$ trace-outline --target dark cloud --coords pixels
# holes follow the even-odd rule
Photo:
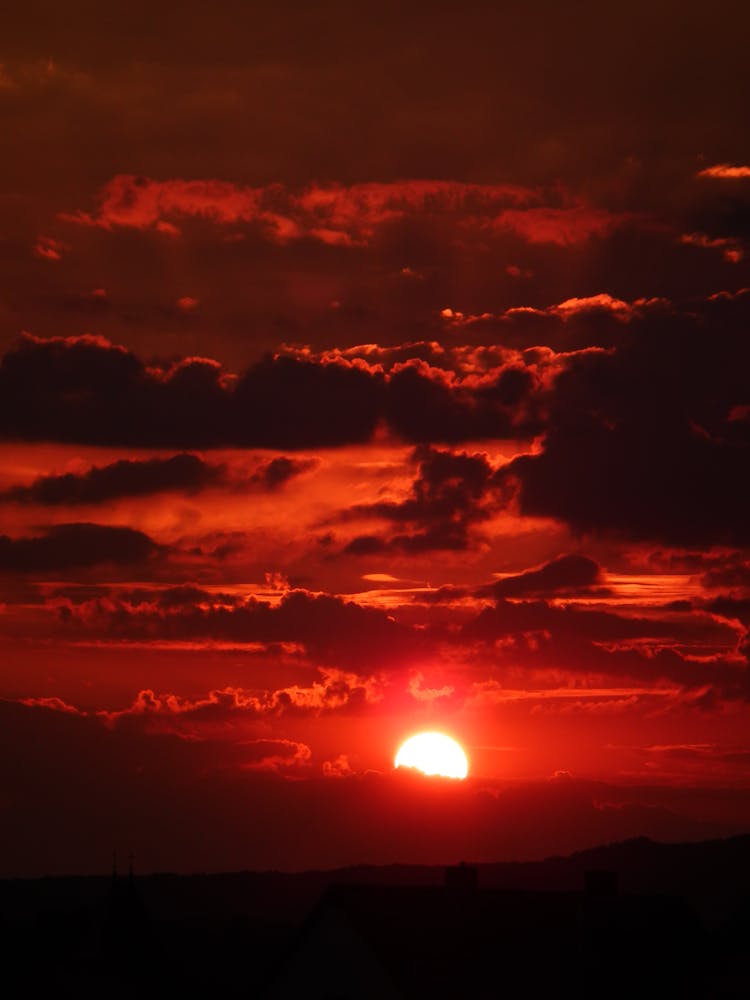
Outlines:
[[[9,439],[74,441],[95,444],[191,447],[237,446],[293,449],[370,442],[384,422],[399,438],[414,441],[508,440],[543,434],[543,446],[518,457],[496,476],[487,471],[478,494],[469,472],[457,472],[464,485],[450,488],[425,481],[406,504],[374,504],[369,513],[410,527],[390,539],[371,532],[350,542],[351,553],[465,548],[471,525],[481,522],[503,492],[507,503],[515,492],[520,513],[563,520],[577,533],[600,532],[674,545],[745,544],[749,539],[743,505],[744,469],[750,438],[743,368],[750,360],[744,331],[750,315],[747,295],[706,302],[692,314],[648,310],[620,326],[628,329],[615,348],[587,348],[559,355],[543,347],[522,351],[457,348],[442,352],[442,368],[431,363],[442,351],[419,343],[413,347],[425,357],[403,363],[385,349],[328,352],[320,355],[288,349],[254,364],[238,379],[225,375],[215,362],[194,358],[168,365],[145,365],[134,354],[93,337],[23,340],[0,364],[0,432]],[[251,481],[261,489],[272,489],[303,468],[281,457]],[[127,467],[99,472],[82,492],[101,490]],[[176,456],[172,468],[194,461]],[[43,489],[53,492],[64,485],[48,483]]]
[[[214,486],[233,486],[239,489],[256,489],[269,492],[277,490],[293,478],[315,467],[316,459],[296,459],[280,456],[261,463],[255,471],[246,478],[232,477],[226,465],[211,463],[194,454],[183,453],[169,458],[124,459],[102,467],[95,466],[83,473],[72,473],[39,477],[29,485],[11,487],[0,495],[0,500],[48,506],[71,506],[97,504],[124,497],[137,497],[169,492],[178,492],[191,495]]]
[[[558,557],[537,569],[532,569],[516,575],[506,577],[487,588],[497,599],[527,596],[541,596],[558,593],[585,593],[601,584],[602,574],[601,567],[593,560],[583,555],[571,554]]]
[[[240,445],[250,447],[301,447],[340,444],[370,440],[382,408],[382,381],[376,372],[343,363],[322,364],[286,356],[265,359],[254,366],[234,385],[226,382],[218,365],[204,359],[188,359],[167,368],[146,367],[135,355],[95,337],[55,338],[45,341],[27,337],[4,356],[0,369],[0,434],[10,439],[71,441],[99,444],[164,447]]]
[[[192,447],[222,442],[228,425],[227,394],[222,385],[219,365],[203,359],[187,359],[167,369],[149,368],[132,353],[96,337],[40,339],[26,336],[4,356],[0,368],[0,432],[5,439],[70,441],[93,444]]]
[[[145,533],[129,527],[107,526],[89,523],[74,523],[51,526],[38,536],[16,538],[0,535],[0,571],[17,572],[71,571],[104,564],[129,565],[145,562],[157,553],[158,547]]]
[[[435,550],[461,550],[469,547],[471,529],[489,518],[492,509],[493,485],[496,481],[496,473],[484,454],[456,453],[420,446],[413,456],[418,465],[418,474],[412,485],[410,496],[401,501],[383,501],[350,509],[344,517],[379,517],[409,529],[384,537],[367,535],[354,538],[344,550],[353,555],[367,555],[390,549],[413,553]]]
[[[505,626],[485,621],[480,628],[484,633],[476,657],[475,670],[482,677],[491,661],[499,678],[496,690],[492,691],[492,681],[479,681],[479,687],[490,685],[490,690],[479,696],[491,704],[508,702],[502,679],[507,670],[534,672],[532,676],[565,677],[572,683],[572,692],[580,685],[579,705],[584,705],[589,696],[587,692],[591,684],[599,684],[614,697],[618,683],[626,687],[617,696],[634,707],[641,697],[669,695],[670,701],[679,696],[685,708],[712,711],[727,703],[743,704],[750,700],[750,671],[748,667],[747,650],[742,648],[700,659],[691,654],[690,642],[683,643],[674,637],[640,642],[635,638],[620,640],[592,639],[574,631],[542,632],[509,632],[497,635]],[[627,686],[640,685],[640,692],[628,691]]]
[[[658,619],[644,618],[607,611],[583,609],[571,606],[559,607],[540,600],[526,601],[497,600],[496,606],[482,610],[476,619],[465,626],[462,632],[466,637],[490,642],[515,634],[546,633],[553,642],[562,637],[569,636],[594,642],[611,644],[637,640],[649,640],[653,643],[667,639],[677,641],[699,638],[704,641],[716,641],[730,647],[736,645],[736,632],[708,615],[697,615],[676,621],[665,617]]]
[[[95,336],[41,339],[26,335],[0,362],[0,436],[7,439],[42,440],[144,447],[216,447],[227,446],[297,449],[368,442],[384,420],[396,435],[408,441],[458,441],[482,438],[518,438],[538,433],[549,374],[566,362],[549,351],[524,355],[511,351],[443,352],[440,368],[415,359],[403,364],[390,360],[390,371],[384,374],[380,351],[374,349],[369,360],[353,352],[330,352],[320,355],[287,349],[256,362],[238,378],[225,374],[216,362],[203,358],[185,358],[179,362],[147,365],[133,353]],[[430,353],[419,343],[404,348],[404,355]],[[277,464],[269,470],[271,489],[281,471],[290,467]]]
[[[419,594],[414,600],[428,604],[433,604],[450,603],[472,595],[475,593],[474,589],[469,587],[446,584],[436,589]]]
[[[750,562],[742,552],[725,554],[702,574],[701,583],[708,589],[745,592],[750,589]]]
[[[750,626],[750,597],[738,598],[726,596],[719,596],[705,603],[705,609],[710,613],[729,619],[736,619]]]
[[[50,599],[61,598],[72,605],[105,599],[111,600],[124,606],[169,609],[206,606],[234,606],[243,603],[243,596],[216,590],[209,590],[193,584],[181,584],[181,585],[152,588],[141,587],[137,588],[119,587],[115,593],[108,587],[94,587],[86,585],[64,586],[54,586],[45,589]]]
[[[375,555],[386,552],[393,543],[391,539],[387,539],[376,535],[361,535],[354,538],[345,546],[343,551],[347,554],[358,556],[366,556]]]
[[[635,539],[650,539],[672,545],[742,545],[750,542],[744,499],[750,444],[750,423],[733,418],[734,409],[748,397],[743,373],[750,359],[744,318],[731,309],[690,319],[686,317],[646,321],[636,339],[614,352],[578,355],[557,380],[543,451],[515,459],[504,471],[506,482],[518,484],[518,502],[522,514],[560,518],[576,531],[609,533]]]
[[[720,608],[672,611],[660,607],[657,613],[592,609],[575,605],[559,606],[543,601],[501,600],[477,614],[466,608],[458,618],[446,612],[423,621],[400,609],[395,616],[329,595],[297,591],[287,593],[278,604],[205,591],[194,587],[146,590],[113,589],[109,595],[78,602],[52,593],[49,608],[60,614],[60,637],[191,643],[263,644],[272,652],[298,645],[314,664],[328,664],[359,675],[382,671],[395,676],[425,661],[460,663],[464,679],[512,678],[519,670],[533,676],[598,677],[600,686],[625,681],[651,685],[667,680],[683,689],[712,691],[715,698],[747,699],[750,690],[742,630],[734,616],[722,617]],[[367,697],[365,689],[357,693],[347,678],[333,678],[313,696],[278,693],[270,700],[239,699],[231,689],[204,702],[179,706],[184,719],[217,718],[227,709],[261,713],[325,707],[339,699],[351,708]],[[471,593],[465,588],[452,588],[443,598],[451,601]],[[160,711],[178,711],[164,695],[156,707]],[[530,683],[517,677],[509,685]]]
[[[543,429],[535,398],[535,378],[532,369],[520,365],[503,367],[480,386],[457,387],[448,380],[443,381],[423,365],[410,363],[393,372],[389,380],[384,414],[395,432],[410,442],[459,442],[473,439],[529,437]]]
[[[236,442],[241,445],[282,448],[298,448],[369,441],[382,411],[382,380],[378,374],[358,366],[343,364],[321,364],[288,355],[264,360],[253,366],[239,379],[233,396],[234,432]]]
[[[296,459],[282,456],[270,460],[262,465],[249,479],[252,484],[260,486],[264,490],[273,491],[282,487],[292,479],[316,467],[318,463],[316,459]]]
[[[183,453],[167,459],[121,460],[106,466],[93,467],[84,473],[72,473],[40,477],[28,486],[16,486],[0,494],[0,498],[22,503],[34,503],[49,506],[61,506],[97,504],[122,497],[136,497],[171,491],[194,493],[225,480],[226,471],[223,467],[206,463],[199,456]]]
[[[336,596],[297,590],[286,592],[278,604],[251,598],[227,602],[201,592],[191,596],[184,588],[171,588],[164,592],[142,592],[137,597],[150,597],[150,601],[131,602],[127,593],[119,600],[117,595],[63,609],[63,621],[68,629],[103,635],[116,639],[144,639],[158,637],[163,640],[226,641],[238,643],[295,643],[303,645],[317,661],[334,663],[356,670],[374,667],[394,670],[415,655],[421,642],[410,628],[397,622],[382,610],[363,606]]]

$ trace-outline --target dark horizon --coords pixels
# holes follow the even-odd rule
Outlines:
[[[678,841],[659,840],[642,834],[620,840],[604,842],[563,853],[543,855],[538,858],[496,858],[492,860],[479,860],[468,858],[429,863],[423,862],[358,863],[331,867],[288,870],[274,868],[185,871],[170,870],[144,871],[139,869],[136,856],[132,853],[112,852],[99,871],[92,873],[71,872],[58,874],[0,876],[0,883],[57,883],[87,881],[96,882],[174,878],[178,879],[240,877],[279,877],[283,879],[328,877],[348,872],[358,878],[362,872],[370,872],[377,879],[377,873],[404,873],[405,884],[414,884],[414,873],[422,871],[431,873],[425,884],[445,885],[446,872],[466,867],[477,872],[500,872],[503,885],[508,885],[508,872],[521,872],[519,885],[525,885],[526,873],[536,870],[542,872],[551,867],[562,865],[570,868],[571,878],[579,880],[589,871],[602,870],[601,859],[608,858],[612,870],[617,869],[623,856],[631,856],[634,862],[642,864],[644,855],[674,852],[680,858],[679,863],[682,868],[690,854],[744,852],[750,848],[750,830],[721,837]],[[675,871],[681,872],[679,868],[649,872],[649,876],[668,880],[675,877]],[[495,874],[486,886],[502,887]],[[584,888],[576,883],[566,883],[567,888]],[[552,879],[547,888],[560,888]],[[727,888],[727,882],[718,879],[723,891]],[[743,891],[740,883],[735,888],[739,894]]]
[[[618,970],[610,995],[658,997],[733,998],[747,995],[747,907],[750,899],[750,834],[728,840],[689,844],[659,844],[644,838],[602,846],[576,855],[523,864],[366,867],[294,874],[246,872],[195,875],[112,873],[108,876],[0,881],[0,910],[5,984],[53,988],[57,995],[84,997],[140,988],[155,996],[169,992],[198,997],[220,988],[225,996],[298,997],[336,988],[340,996],[464,996],[491,997],[516,987],[531,997],[598,996],[602,981]],[[198,948],[203,961],[193,962]]]

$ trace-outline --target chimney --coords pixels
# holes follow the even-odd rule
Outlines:
[[[445,888],[451,890],[472,891],[476,891],[478,887],[478,872],[476,868],[464,862],[462,862],[458,865],[445,867]]]

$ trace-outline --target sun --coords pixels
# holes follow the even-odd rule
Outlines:
[[[414,768],[428,775],[438,775],[451,778],[464,779],[468,773],[468,759],[462,747],[453,739],[439,732],[422,732],[407,739],[400,747],[395,757],[394,766]]]

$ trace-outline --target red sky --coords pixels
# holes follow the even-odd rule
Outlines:
[[[140,870],[294,869],[362,862],[438,862],[536,857],[633,835],[686,839],[746,831],[750,825],[750,528],[747,511],[750,434],[750,139],[745,128],[747,7],[731,2],[712,20],[680,3],[533,5],[505,11],[492,4],[221,3],[210,5],[34,3],[17,10],[0,43],[0,125],[10,148],[0,161],[0,667],[2,873],[101,872],[114,848],[135,852]],[[467,749],[472,773],[463,784],[392,772],[401,740],[424,727],[449,732]]]

